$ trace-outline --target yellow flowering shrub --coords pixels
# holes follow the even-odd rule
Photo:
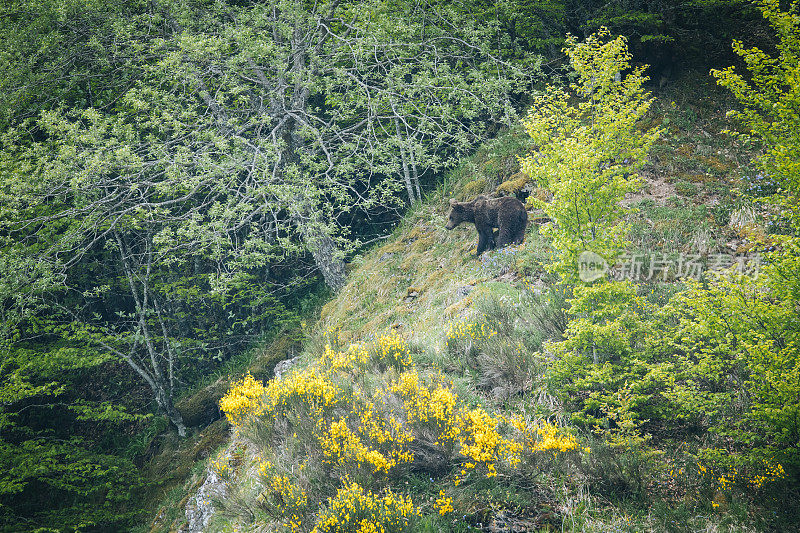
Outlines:
[[[401,371],[407,368],[411,365],[410,352],[410,347],[404,338],[395,333],[390,333],[379,336],[376,342],[376,352],[380,362],[386,366],[393,367]]]
[[[725,468],[715,467],[710,463],[696,462],[697,473],[709,493],[721,493],[726,494],[731,492],[735,486],[759,490],[772,483],[786,478],[786,471],[780,463],[769,461],[763,461],[762,464],[739,468],[733,467]]]
[[[264,489],[256,499],[261,508],[273,517],[281,519],[286,527],[290,527],[292,531],[300,531],[309,510],[309,497],[307,488],[302,486],[295,480],[277,470],[271,462],[261,460],[258,467],[259,476]]]
[[[407,423],[413,428],[418,436],[433,434],[435,440],[427,443],[429,448],[433,446],[438,447],[443,455],[448,456],[450,451],[454,450],[467,461],[461,472],[463,477],[470,470],[480,467],[485,470],[487,477],[497,476],[496,463],[501,462],[514,469],[519,463],[523,444],[500,434],[499,425],[505,419],[492,416],[482,408],[467,409],[459,404],[457,396],[450,387],[441,382],[435,382],[429,385],[424,384],[416,371],[410,371],[400,375],[397,381],[390,386],[389,390],[399,396],[403,403]]]
[[[412,426],[431,428],[438,439],[432,444],[447,448],[454,446],[461,429],[457,421],[456,409],[457,395],[448,387],[441,383],[425,385],[416,370],[411,370],[400,375],[396,382],[392,383],[389,387],[390,392],[397,394],[403,403],[404,413],[407,423]]]
[[[411,498],[396,494],[389,490],[384,496],[378,496],[362,488],[357,482],[347,483],[338,491],[336,496],[328,501],[327,509],[320,514],[312,533],[400,533],[404,531],[410,531],[410,523],[417,513]]]
[[[521,443],[501,436],[498,430],[499,423],[502,419],[491,416],[483,409],[479,407],[465,412],[459,417],[461,454],[469,460],[466,464],[467,469],[474,468],[480,465],[485,465],[487,478],[497,476],[495,465],[496,461],[503,461],[511,467],[516,467],[520,461]]]
[[[229,422],[234,426],[241,426],[248,416],[260,416],[263,412],[261,400],[265,390],[264,386],[260,381],[256,380],[248,373],[242,380],[233,383],[229,391],[219,402],[222,410],[225,414]]]
[[[231,470],[229,462],[225,458],[220,456],[209,462],[212,469],[219,477],[223,478],[227,478],[230,476]]]
[[[306,410],[310,416],[320,420],[324,412],[330,412],[335,406],[349,403],[349,396],[332,380],[330,376],[313,365],[288,375],[284,378],[271,381],[265,390],[263,398],[264,407],[262,412],[264,416],[276,419],[284,415],[289,411],[295,412]]]
[[[782,465],[778,463],[766,463],[763,471],[752,476],[749,481],[752,487],[759,489],[771,482],[786,478],[787,474]]]
[[[445,348],[447,353],[452,356],[473,358],[478,355],[481,346],[491,339],[497,336],[497,332],[486,324],[481,322],[456,322],[450,324],[445,335]]]
[[[401,336],[393,332],[377,336],[376,340],[368,344],[352,343],[346,350],[337,351],[330,342],[325,345],[324,352],[319,361],[320,366],[327,372],[346,371],[363,369],[372,361],[383,367],[392,367],[402,371],[411,364],[411,350],[406,340]]]
[[[308,503],[307,492],[301,489],[292,483],[288,476],[273,476],[269,482],[268,489],[278,496],[280,501],[283,513],[290,521],[285,525],[290,525],[293,529],[299,527],[301,522],[301,518],[305,513]]]
[[[233,426],[240,427],[247,421],[252,421],[253,428],[257,433],[271,438],[276,429],[285,436],[289,435],[296,438],[298,430],[305,434],[311,433],[318,438],[324,433],[333,417],[333,411],[338,407],[352,405],[350,393],[342,388],[334,379],[332,375],[323,371],[317,366],[310,366],[277,379],[270,381],[266,387],[248,375],[242,381],[235,383],[220,402],[220,406]]]
[[[354,481],[370,480],[370,487],[385,487],[406,468],[424,470],[431,467],[443,472],[459,464],[458,486],[472,473],[493,479],[501,469],[516,469],[525,451],[562,452],[578,448],[577,440],[548,424],[530,427],[523,421],[493,414],[481,407],[470,407],[457,396],[452,385],[441,377],[424,375],[410,364],[408,343],[397,335],[382,335],[370,344],[351,344],[346,350],[336,350],[328,343],[318,362],[272,381],[265,386],[248,375],[233,385],[220,404],[231,423],[238,427],[245,423],[254,436],[268,435],[262,454],[274,462],[262,460],[258,466],[261,489],[256,504],[290,531],[340,532],[395,532],[408,528],[416,512],[410,500],[390,492],[375,495]],[[496,333],[476,324],[455,330],[457,335],[488,339]],[[454,512],[453,500],[440,491],[432,506],[440,516]],[[374,374],[383,380],[367,381],[365,370],[371,362],[401,371]],[[298,453],[307,458],[303,463],[293,462]]]
[[[579,444],[573,436],[566,433],[556,426],[548,422],[543,422],[535,427],[536,437],[531,446],[532,451],[552,451],[555,453],[573,451],[579,449]],[[588,447],[583,450],[588,452]]]
[[[333,466],[340,465],[352,465],[359,469],[362,465],[368,465],[374,473],[386,473],[399,463],[410,463],[413,459],[413,454],[403,449],[403,444],[412,438],[409,434],[392,432],[382,427],[370,416],[371,410],[363,418],[357,434],[348,427],[347,418],[332,423],[329,429],[320,441],[327,462]],[[371,445],[389,449],[382,452]],[[368,416],[367,421],[363,419]]]
[[[497,335],[497,332],[484,323],[470,322],[458,322],[450,325],[446,334],[446,341],[447,347],[450,352],[467,343],[478,341],[488,340]]]
[[[592,451],[587,447],[581,447],[577,439],[563,428],[547,421],[539,421],[533,424],[528,423],[518,417],[511,417],[507,419],[509,423],[517,429],[524,438],[526,446],[528,446],[532,452],[543,452],[564,453],[574,451],[581,451],[588,454]]]
[[[323,355],[320,359],[320,364],[326,371],[340,371],[358,368],[362,368],[369,362],[370,356],[368,351],[362,344],[354,343],[349,346],[347,350],[341,352],[333,350],[330,344],[326,344]]]
[[[346,335],[342,330],[340,326],[333,326],[325,329],[321,334],[323,342],[327,345],[332,346],[334,350],[338,349],[339,347],[343,345],[346,339]]]

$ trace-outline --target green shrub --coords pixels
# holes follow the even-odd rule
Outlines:
[[[570,92],[550,87],[544,95],[537,97],[523,124],[535,144],[535,152],[520,158],[522,170],[536,182],[554,193],[550,202],[531,196],[528,204],[543,210],[554,223],[543,228],[543,233],[551,238],[558,255],[549,267],[570,282],[578,280],[576,264],[580,252],[591,251],[612,262],[626,243],[627,224],[622,220],[623,211],[620,200],[641,185],[635,172],[643,165],[650,148],[662,131],[657,128],[642,130],[637,126],[653,101],[643,87],[646,78],[643,74],[644,67],[637,67],[619,80],[620,73],[630,69],[630,56],[624,36],[612,40],[607,29],[603,28],[581,43],[573,36],[567,36],[564,50],[576,77]]]

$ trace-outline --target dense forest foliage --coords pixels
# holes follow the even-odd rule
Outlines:
[[[0,482],[0,530],[120,530],[142,520],[141,496],[154,481],[141,472],[155,436],[168,431],[183,437],[194,431],[175,402],[252,348],[298,325],[347,284],[348,263],[391,231],[406,209],[419,204],[466,155],[522,119],[536,154],[520,151],[522,169],[553,197],[528,200],[556,223],[544,232],[559,253],[547,271],[575,289],[567,314],[576,318],[550,350],[559,357],[549,378],[577,423],[603,425],[601,413],[613,410],[637,447],[641,425],[660,418],[698,421],[753,451],[737,457],[740,468],[758,471],[775,459],[796,475],[798,432],[797,372],[798,224],[798,13],[781,11],[779,3],[734,0],[634,1],[345,1],[11,0],[0,6],[0,88]],[[740,101],[736,134],[762,151],[761,171],[776,181],[768,206],[776,219],[761,277],[694,284],[662,314],[652,314],[627,284],[577,285],[575,255],[587,249],[613,260],[627,244],[619,200],[638,186],[635,176],[662,130],[640,127],[655,92],[689,72],[706,77],[709,69]],[[725,411],[739,394],[746,394],[751,410]],[[589,197],[592,207],[583,218],[569,218]],[[680,386],[664,391],[668,376],[682,376]],[[565,184],[564,175],[583,179]]]

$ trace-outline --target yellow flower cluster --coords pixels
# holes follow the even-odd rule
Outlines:
[[[338,352],[332,349],[330,344],[326,344],[323,355],[320,359],[321,366],[327,370],[332,371],[348,370],[353,368],[364,367],[369,361],[369,352],[362,344],[351,344],[347,350],[342,352]]]
[[[452,503],[452,498],[445,497],[445,493],[444,490],[440,490],[439,495],[434,504],[434,509],[438,511],[440,515],[444,515],[449,512],[453,512],[454,510]]]
[[[228,462],[221,458],[219,458],[210,462],[211,467],[216,474],[221,477],[226,477],[230,474],[230,470]]]
[[[766,463],[764,473],[753,476],[750,482],[757,489],[761,488],[764,484],[781,479],[786,478],[786,473],[782,465],[778,463],[770,464],[772,463]]]
[[[316,416],[321,416],[322,411],[345,401],[344,394],[329,376],[312,366],[293,373],[285,378],[271,381],[264,391],[263,401],[264,405],[263,414],[276,418],[280,416],[288,409],[300,406]]]
[[[719,490],[724,491],[729,491],[736,479],[736,471],[734,470],[729,476],[723,475],[719,476],[717,479]]]
[[[530,292],[536,294],[537,290],[537,287],[526,277],[522,278],[522,282],[525,288]]]
[[[535,427],[538,437],[531,448],[534,451],[544,451],[565,452],[572,451],[578,449],[579,444],[573,436],[565,433],[556,426],[548,422],[545,422]],[[589,449],[585,447],[584,451],[588,453]]]
[[[340,326],[333,326],[335,327],[330,327],[325,330],[322,335],[327,344],[336,347],[341,346],[345,338]]]
[[[413,454],[402,449],[402,445],[412,439],[411,435],[401,432],[397,440],[393,439],[392,433],[379,426],[371,415],[371,409],[370,414],[362,416],[363,425],[359,426],[359,433],[366,433],[366,442],[381,444],[393,444],[387,452],[383,453],[365,444],[360,436],[355,433],[348,427],[346,418],[332,423],[328,432],[320,439],[320,443],[329,464],[353,464],[359,467],[363,464],[371,465],[374,473],[386,473],[400,462],[408,463],[413,461]]]
[[[281,495],[281,498],[287,508],[304,508],[308,503],[306,491],[302,490],[295,486],[287,476],[273,476],[269,481],[268,487],[276,493]]]
[[[458,447],[459,453],[470,460],[462,471],[462,475],[481,464],[486,467],[488,477],[493,477],[497,475],[495,463],[502,460],[513,468],[520,462],[519,454],[522,449],[522,444],[502,436],[498,431],[498,426],[502,419],[493,417],[481,408],[467,410],[458,408],[457,396],[451,389],[440,382],[429,385],[423,385],[417,371],[409,371],[400,375],[396,383],[390,386],[390,391],[398,395],[403,402],[407,420],[411,426],[422,425],[433,431],[437,438],[434,444],[446,447]]]
[[[370,492],[364,490],[359,484],[352,482],[339,489],[336,496],[329,500],[326,511],[320,514],[312,533],[400,533],[408,528],[409,521],[416,513],[412,500],[408,497],[396,494],[390,491],[382,497],[377,496]]]
[[[220,401],[220,406],[232,426],[241,426],[247,417],[251,415],[260,416],[264,410],[260,408],[261,400],[265,390],[264,386],[260,381],[256,380],[248,373],[242,380],[233,383],[227,394]]]
[[[461,430],[460,426],[457,422],[456,409],[457,395],[449,388],[440,383],[429,386],[422,384],[419,375],[416,370],[402,373],[396,382],[389,387],[390,392],[397,394],[403,402],[404,409],[408,423],[412,425],[419,422],[433,429],[438,437],[436,444],[447,446],[454,444]]]
[[[699,475],[709,480],[717,491],[727,492],[732,489],[737,480],[741,483],[748,484],[757,489],[761,488],[766,484],[782,479],[786,477],[786,472],[781,464],[765,461],[763,465],[763,470],[750,476],[741,473],[735,468],[730,469],[727,473],[715,473],[713,467],[704,465],[698,461],[697,463],[697,470]]]
[[[550,451],[555,454],[578,450],[580,446],[575,437],[571,435],[552,423],[546,421],[530,426],[523,420],[515,416],[503,418],[520,433],[523,437],[527,446],[531,452],[543,452]],[[585,453],[589,453],[592,451],[587,447],[580,449]]]
[[[220,404],[231,423],[237,427],[248,421],[281,434],[279,439],[306,439],[301,444],[324,475],[333,474],[347,479],[386,475],[416,460],[412,450],[436,446],[444,460],[459,458],[464,464],[456,484],[461,483],[470,471],[491,477],[497,476],[499,467],[515,468],[520,462],[523,450],[564,452],[579,448],[576,439],[548,423],[530,426],[520,418],[509,419],[489,413],[481,407],[471,408],[458,398],[451,384],[440,377],[426,377],[411,366],[407,342],[397,335],[382,335],[372,345],[352,344],[344,351],[338,351],[329,344],[318,362],[263,385],[249,375],[233,385]],[[319,514],[313,486],[300,470],[280,470],[268,461],[262,461],[258,468],[263,489],[258,504],[292,531],[308,531],[316,514],[315,533],[337,532],[382,533],[400,531],[407,527],[415,511],[411,500],[391,493],[380,495],[369,493],[356,483],[347,482]],[[399,368],[402,372],[385,385],[367,389],[356,372],[378,358]],[[491,338],[495,332],[479,324],[462,325],[452,330],[455,336],[468,335],[470,339]],[[453,511],[453,500],[440,491],[433,508],[443,515]]]
[[[322,429],[324,412],[329,412],[337,405],[350,403],[349,397],[329,377],[314,365],[291,374],[281,379],[273,380],[265,387],[248,374],[243,380],[236,382],[220,401],[220,406],[233,426],[239,427],[250,417],[271,423],[280,418],[287,412],[292,410],[303,413],[306,419],[312,420],[318,429]]]
[[[407,343],[402,337],[395,333],[381,335],[376,341],[377,347],[377,353],[381,361],[400,370],[408,368],[411,364],[410,353],[410,348]]]
[[[267,477],[272,469],[273,468],[273,464],[269,461],[265,461],[261,460],[259,464],[259,474],[263,477]]]
[[[469,340],[487,340],[498,334],[484,323],[468,322],[460,322],[451,324],[446,334],[446,338],[448,346],[453,342]]]
[[[337,351],[333,348],[331,343],[326,344],[324,352],[320,360],[320,365],[327,371],[344,371],[362,368],[371,360],[371,352],[377,361],[388,366],[394,367],[401,371],[411,365],[411,351],[405,339],[396,333],[387,333],[379,336],[374,342],[367,345],[356,343],[350,344],[347,350]]]
[[[258,471],[265,489],[256,499],[262,507],[269,512],[285,519],[284,525],[294,531],[301,530],[303,519],[308,510],[308,495],[306,491],[293,483],[289,476],[277,473],[272,463],[268,461],[260,461]]]
[[[501,419],[495,418],[479,407],[468,411],[461,416],[459,421],[461,426],[461,448],[460,453],[472,461],[466,464],[466,468],[473,468],[480,463],[486,464],[488,478],[496,476],[495,462],[502,459],[512,467],[516,467],[520,461],[519,455],[522,450],[522,444],[513,440],[502,437],[498,432],[497,428]]]

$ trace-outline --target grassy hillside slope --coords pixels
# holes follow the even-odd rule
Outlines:
[[[776,515],[775,492],[747,493],[705,483],[704,472],[688,472],[704,436],[661,434],[653,427],[644,439],[620,427],[594,428],[575,424],[549,374],[554,357],[546,342],[560,340],[568,322],[568,293],[544,267],[551,251],[537,226],[548,222],[534,212],[523,244],[475,257],[476,233],[471,224],[444,230],[449,198],[468,199],[480,193],[545,193],[528,184],[515,159],[528,149],[522,129],[503,133],[455,170],[422,204],[413,207],[392,235],[353,261],[347,284],[322,310],[318,324],[308,326],[302,357],[292,371],[267,384],[246,377],[235,384],[222,404],[233,426],[231,440],[208,461],[208,471],[220,480],[210,493],[216,510],[207,528],[213,531],[741,531],[784,528],[793,518]],[[711,87],[692,82],[660,96],[648,120],[668,129],[641,174],[648,185],[624,201],[630,208],[632,253],[721,255],[747,251],[750,235],[738,221],[747,218],[751,232],[760,215],[740,195],[761,185],[748,167],[749,154],[720,133],[729,101]],[[654,311],[684,286],[679,280],[654,278],[636,283],[636,294]],[[152,530],[187,529],[186,520],[174,514],[154,521]],[[198,470],[189,485],[195,490],[206,475]]]

